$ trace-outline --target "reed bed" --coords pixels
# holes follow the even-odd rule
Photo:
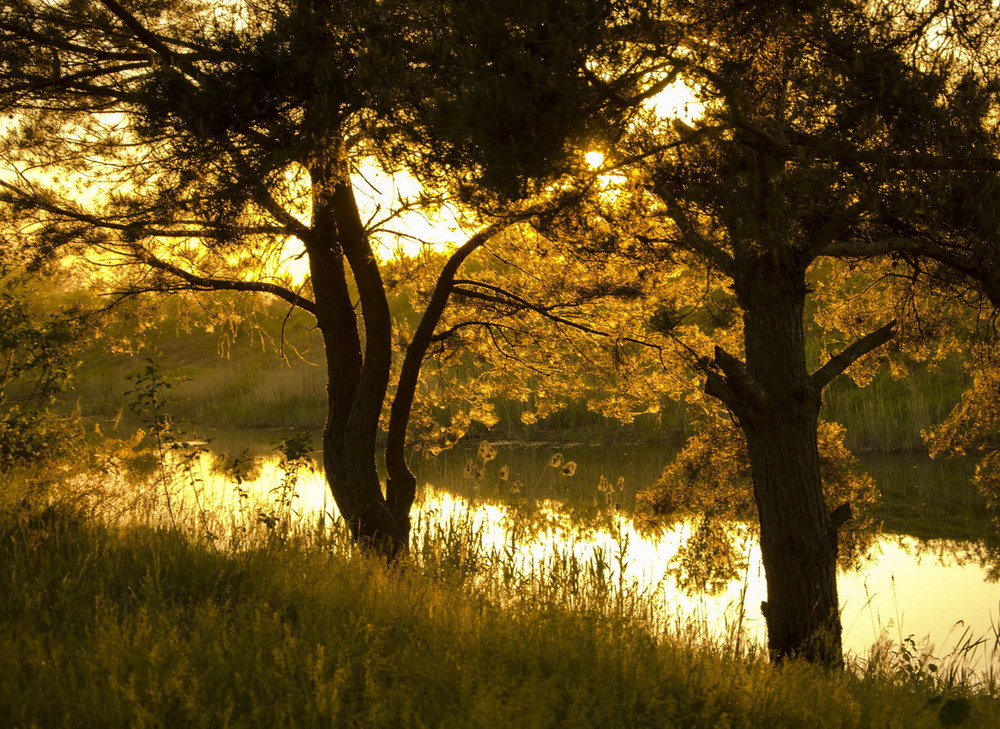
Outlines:
[[[321,428],[325,415],[325,371],[315,332],[304,331],[300,321],[282,356],[273,343],[281,341],[281,331],[264,332],[262,339],[252,341],[239,336],[220,353],[219,335],[203,333],[171,334],[165,323],[144,354],[112,356],[95,349],[77,377],[72,402],[80,405],[85,415],[110,419],[120,411],[127,387],[126,377],[140,368],[143,355],[154,357],[165,372],[185,380],[171,406],[173,413],[205,427],[240,428]],[[920,431],[940,422],[956,403],[968,380],[960,362],[945,362],[933,370],[918,366],[904,379],[896,380],[883,371],[870,385],[860,389],[847,378],[837,379],[826,392],[824,418],[842,423],[848,429],[848,444],[854,452],[924,452]],[[500,420],[487,434],[491,439],[562,440],[600,442],[682,442],[690,433],[689,415],[683,403],[664,400],[660,413],[640,415],[627,426],[592,412],[583,401],[573,402],[535,425],[525,425],[520,418],[529,405],[497,396],[492,403]],[[478,373],[456,367],[453,376],[473,379]],[[486,430],[473,435],[487,436]]]
[[[287,727],[993,727],[1000,724],[997,678],[986,681],[930,670],[917,651],[906,654],[889,645],[840,673],[794,662],[775,668],[736,635],[712,639],[697,625],[664,621],[652,595],[623,580],[610,551],[582,558],[567,551],[527,564],[518,546],[534,532],[552,527],[546,517],[513,511],[510,543],[499,549],[484,540],[484,524],[468,514],[423,509],[415,522],[412,555],[393,566],[359,551],[330,517],[268,522],[252,510],[227,516],[179,509],[165,520],[156,479],[132,479],[128,507],[58,486],[36,499],[11,478],[4,484],[0,525],[0,715],[10,727],[130,726]]]

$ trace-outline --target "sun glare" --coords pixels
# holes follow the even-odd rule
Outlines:
[[[592,169],[598,169],[604,162],[605,156],[602,152],[596,151],[589,151],[584,156],[587,165]]]
[[[459,212],[448,204],[427,207],[415,204],[424,192],[419,181],[407,172],[386,173],[374,161],[362,165],[354,180],[355,191],[362,215],[374,229],[373,243],[378,257],[389,258],[402,254],[412,256],[427,248],[443,250],[464,237]]]
[[[692,123],[704,115],[704,105],[697,99],[695,89],[681,81],[677,81],[646,101],[645,106],[655,112],[659,117],[667,119],[678,119],[687,123]]]

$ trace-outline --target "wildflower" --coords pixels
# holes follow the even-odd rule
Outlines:
[[[575,461],[567,461],[563,466],[560,473],[564,476],[573,476],[576,471],[577,465]]]
[[[510,471],[509,466],[505,464],[506,465],[502,466],[499,472],[499,478],[502,482],[508,480]]]
[[[560,452],[552,455],[549,462],[549,466],[553,468],[558,468],[562,467],[563,463],[563,456]]]

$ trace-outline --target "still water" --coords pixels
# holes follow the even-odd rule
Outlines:
[[[708,592],[681,588],[674,559],[697,526],[689,520],[655,530],[639,529],[631,516],[636,492],[651,484],[674,455],[662,447],[536,444],[495,444],[484,454],[477,444],[412,464],[424,488],[413,518],[415,523],[458,521],[477,534],[485,550],[505,551],[527,572],[571,554],[580,564],[601,562],[611,579],[657,599],[666,625],[765,644],[765,632],[759,605],[767,597],[759,551],[751,528],[731,525],[732,549],[741,566],[734,579],[725,579]],[[1000,537],[980,497],[969,484],[970,463],[894,455],[868,458],[864,463],[884,492],[879,514],[884,531],[858,569],[842,571],[839,582],[845,649],[864,657],[878,640],[897,647],[911,639],[922,657],[946,670],[950,661],[959,657],[962,666],[997,675],[1000,665]],[[210,468],[206,457],[201,464],[198,509],[272,509],[281,495],[285,477],[273,455],[240,488]],[[301,471],[289,506],[300,519],[336,513],[319,472]],[[526,510],[542,517],[528,533],[514,533]],[[212,442],[213,450],[235,451],[224,436]],[[192,498],[178,492],[175,503]]]

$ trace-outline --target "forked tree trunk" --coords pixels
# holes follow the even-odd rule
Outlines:
[[[386,498],[395,523],[409,534],[410,522],[409,513],[415,498],[417,482],[407,463],[406,454],[407,430],[413,406],[421,368],[436,329],[450,297],[457,272],[468,257],[506,227],[506,223],[496,223],[473,235],[450,255],[439,275],[429,301],[407,348],[400,369],[396,392],[391,404],[385,451],[387,476]]]
[[[382,488],[375,465],[376,449],[373,439],[357,437],[357,432],[339,432],[328,428],[324,436],[324,465],[327,481],[341,514],[355,541],[393,560],[408,549],[409,514],[399,518],[393,514],[383,496]]]
[[[738,419],[747,444],[760,529],[761,552],[766,575],[768,600],[761,606],[767,622],[769,651],[774,660],[797,656],[832,666],[842,666],[842,640],[836,575],[838,528],[850,515],[849,505],[838,506],[833,515],[828,511],[822,487],[818,446],[818,426],[822,392],[826,385],[858,359],[893,338],[895,320],[862,337],[810,374],[806,367],[803,315],[807,295],[806,272],[810,258],[802,249],[777,245],[739,247],[733,261],[736,293],[744,312],[745,363],[717,347],[714,362],[716,370],[709,373],[705,390],[723,401]]]
[[[328,373],[328,416],[323,438],[324,466],[331,493],[355,540],[394,559],[409,548],[410,512],[416,493],[416,481],[405,458],[406,435],[420,370],[435,329],[448,302],[456,273],[466,258],[508,225],[498,222],[478,232],[452,253],[438,278],[430,300],[406,352],[390,411],[385,452],[387,479],[384,493],[377,471],[377,439],[380,420],[388,392],[392,345],[392,324],[386,295],[378,265],[359,215],[351,184],[336,153],[329,159],[316,159],[310,168],[313,197],[312,223],[305,243],[309,258],[318,324],[324,339]],[[362,337],[348,279],[348,266],[356,288],[364,330]]]
[[[313,194],[312,222],[305,244],[309,258],[317,321],[323,337],[327,361],[328,416],[323,438],[324,464],[327,481],[341,515],[356,541],[393,559],[408,548],[408,514],[399,519],[389,507],[382,490],[376,464],[378,426],[389,383],[392,332],[387,299],[379,270],[361,221],[349,178],[338,154],[333,152],[330,159],[316,159],[309,169]],[[348,275],[348,266],[357,292],[364,330],[360,329]]]

